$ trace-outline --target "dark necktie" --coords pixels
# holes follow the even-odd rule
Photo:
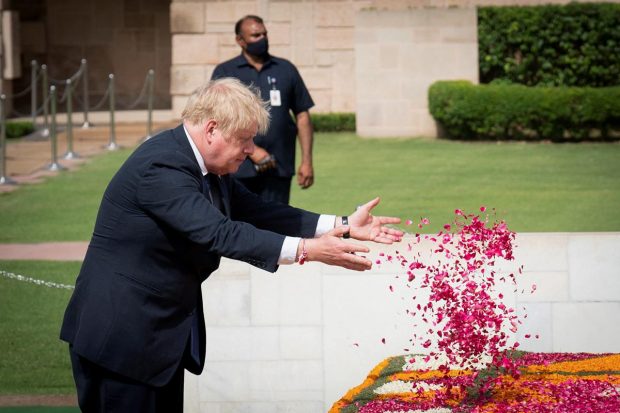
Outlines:
[[[214,206],[220,210],[225,215],[225,211],[220,184],[220,178],[215,174],[209,173],[203,177],[204,181],[204,191],[206,196],[210,199]]]

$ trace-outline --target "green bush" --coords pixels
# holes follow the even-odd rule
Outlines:
[[[319,114],[311,113],[311,119],[313,126],[315,132],[355,132],[356,128],[355,117],[355,113],[321,113]]]
[[[567,5],[549,5],[529,7],[482,7],[478,9],[479,64],[481,84],[499,80],[528,85],[563,86],[594,86],[599,87],[620,85],[620,3],[572,3]]]
[[[34,127],[32,122],[22,121],[16,121],[12,122],[6,122],[6,138],[17,138],[28,134],[34,132]]]
[[[438,81],[429,88],[429,108],[432,115],[444,129],[448,137],[466,139],[534,139],[569,140],[598,139],[605,140],[617,138],[620,131],[620,86],[600,88],[552,87],[529,87],[521,85],[492,84],[488,85],[474,85],[467,81]]]

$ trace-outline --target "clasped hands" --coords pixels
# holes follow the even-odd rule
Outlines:
[[[369,270],[372,266],[372,262],[365,257],[355,253],[369,253],[369,248],[363,245],[343,240],[342,236],[348,231],[352,239],[363,241],[371,241],[383,244],[390,244],[402,240],[403,232],[385,225],[400,223],[400,218],[393,217],[373,216],[370,211],[381,202],[378,197],[359,207],[348,218],[349,226],[340,225],[341,219],[337,218],[337,227],[320,237],[306,240],[305,247],[308,261],[318,261],[330,265],[340,266],[348,269],[360,271]]]
[[[250,157],[255,169],[259,174],[276,168],[277,162],[275,156],[269,153],[264,149],[260,147],[256,146],[254,153]]]

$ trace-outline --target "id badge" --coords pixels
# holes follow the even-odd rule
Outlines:
[[[280,91],[278,90],[273,89],[271,90],[270,91],[270,100],[271,106],[281,106],[281,100]]]

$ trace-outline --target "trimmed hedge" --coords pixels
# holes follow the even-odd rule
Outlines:
[[[32,122],[22,121],[16,121],[12,122],[6,122],[6,138],[17,138],[28,134],[34,132],[34,127]]]
[[[478,7],[478,27],[480,78],[482,84],[497,80],[528,85],[563,86],[593,86],[600,87],[620,85],[620,3],[571,3],[566,5],[550,5],[527,7]]]
[[[603,140],[618,139],[620,130],[620,86],[601,88],[549,87],[528,87],[521,85],[474,85],[467,81],[438,81],[429,88],[429,108],[432,115],[444,129],[448,137],[466,139],[547,139],[556,141],[569,140],[598,139]]]
[[[320,114],[311,113],[311,119],[314,131],[317,132],[355,132],[356,128],[355,113],[318,113]]]

